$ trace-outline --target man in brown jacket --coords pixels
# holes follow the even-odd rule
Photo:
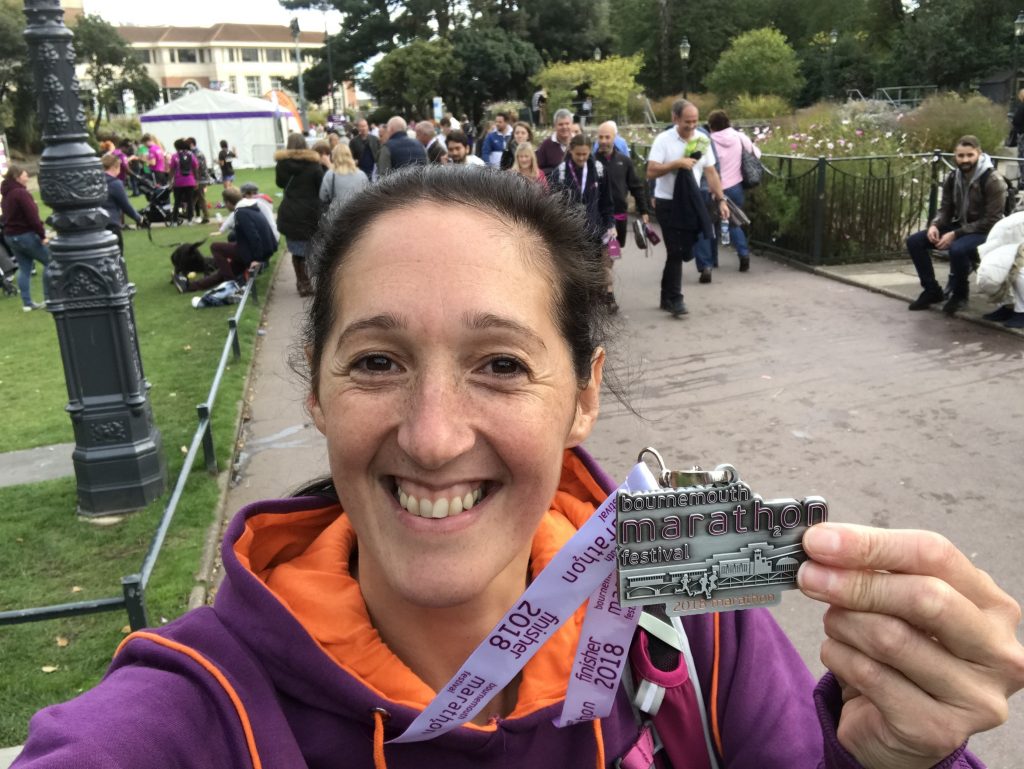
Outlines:
[[[952,315],[966,307],[969,291],[968,278],[978,260],[977,247],[984,242],[993,225],[1003,217],[1007,191],[1005,180],[995,169],[990,157],[982,152],[977,136],[965,135],[959,140],[955,149],[956,170],[950,172],[943,184],[941,208],[928,228],[907,237],[907,247],[918,274],[923,291],[908,307],[912,311],[923,310],[945,298],[944,291],[935,278],[930,249],[948,250],[950,267],[949,284],[950,293],[942,312]]]

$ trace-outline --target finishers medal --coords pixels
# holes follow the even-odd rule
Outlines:
[[[663,604],[668,614],[678,616],[779,604],[782,591],[796,588],[796,572],[806,558],[801,537],[810,526],[828,520],[827,502],[819,496],[765,501],[742,482],[735,467],[721,464],[713,470],[668,471],[660,454],[651,447],[640,452],[640,462],[649,454],[659,462],[661,489],[649,491],[619,491],[616,500],[616,552],[620,601],[623,606]]]

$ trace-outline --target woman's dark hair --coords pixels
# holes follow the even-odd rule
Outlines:
[[[591,143],[585,135],[582,133],[572,137],[569,143],[570,152],[573,147],[584,146],[590,147]]]
[[[711,112],[708,117],[708,126],[712,132],[720,131],[730,127],[731,123],[727,114],[724,110],[716,109]]]
[[[220,140],[219,144],[222,149],[227,149],[228,147],[228,142],[225,140]]]
[[[309,385],[316,391],[325,344],[335,321],[338,300],[335,291],[336,275],[350,253],[380,217],[427,202],[435,205],[478,211],[508,229],[510,235],[542,269],[550,273],[554,286],[553,317],[570,349],[575,374],[580,387],[590,380],[593,353],[606,342],[608,320],[606,297],[607,283],[600,243],[589,236],[585,211],[545,192],[542,187],[520,175],[478,168],[426,165],[406,168],[388,175],[356,196],[322,221],[306,263],[313,280],[314,294],[302,328],[301,342],[308,360]]]
[[[4,175],[4,179],[13,181],[17,181],[21,174],[27,170],[27,169],[22,166],[15,163],[10,163]]]
[[[184,139],[179,138],[174,141],[173,144],[174,149],[179,152],[188,151],[189,147],[187,143]]]
[[[287,139],[286,149],[290,150],[307,149],[307,146],[305,138],[301,133],[290,133]]]

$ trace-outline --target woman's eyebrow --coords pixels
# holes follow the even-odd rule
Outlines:
[[[513,319],[489,313],[465,313],[464,322],[470,329],[475,330],[504,329],[525,336],[533,343],[546,351],[547,347],[542,337],[530,328]]]
[[[364,331],[373,330],[405,330],[408,325],[407,320],[402,316],[391,313],[383,313],[354,321],[347,326],[339,336],[336,347],[339,348],[352,337]]]

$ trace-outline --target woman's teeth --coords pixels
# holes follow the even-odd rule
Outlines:
[[[461,496],[445,497],[434,500],[423,498],[419,499],[412,495],[406,494],[400,487],[397,494],[400,505],[410,513],[419,517],[440,519],[459,514],[473,507],[482,498],[482,489],[478,488]]]

